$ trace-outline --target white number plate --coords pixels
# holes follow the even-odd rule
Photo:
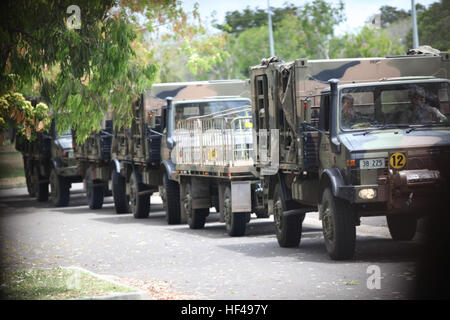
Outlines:
[[[361,159],[360,162],[360,169],[373,169],[384,168],[385,166],[385,159],[383,158],[378,158],[376,159]]]

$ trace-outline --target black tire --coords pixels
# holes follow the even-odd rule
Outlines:
[[[35,197],[36,195],[36,187],[34,183],[33,174],[33,169],[28,163],[27,159],[24,157],[23,156],[24,171],[26,180],[27,190],[28,192],[31,197]]]
[[[166,212],[166,220],[168,224],[178,224],[181,222],[180,201],[180,188],[178,183],[169,179],[165,173],[163,176],[163,181],[165,192],[165,204],[164,208]]]
[[[133,216],[137,219],[143,219],[148,218],[150,211],[150,194],[144,194],[140,195],[138,193],[146,190],[145,186],[141,183],[140,174],[134,169],[130,178],[130,205]]]
[[[417,220],[415,217],[398,215],[387,215],[387,222],[389,231],[393,240],[400,241],[409,241],[413,239],[416,233],[417,225]]]
[[[70,194],[70,185],[66,178],[57,174],[55,169],[52,169],[50,176],[51,196],[52,203],[57,207],[64,207],[69,204]]]
[[[112,190],[112,194],[114,202],[115,210],[117,214],[127,213],[131,212],[129,204],[129,198],[126,194],[126,180],[123,176],[116,172],[114,167],[111,174]]]
[[[202,208],[200,209],[194,209],[191,216],[188,215],[188,224],[191,229],[200,229],[204,228],[206,221],[206,217],[208,216],[209,212],[209,208]]]
[[[232,212],[231,203],[231,190],[229,185],[227,185],[224,192],[223,211],[224,216],[225,220],[226,230],[229,236],[236,237],[245,235],[248,214],[244,212]]]
[[[334,197],[330,189],[328,187],[323,193],[321,203],[319,207],[319,211],[322,218],[322,222],[325,245],[329,256],[334,260],[352,259],[355,251],[356,231],[355,220],[354,213],[349,203],[344,200]]]
[[[283,198],[280,184],[277,184],[274,191],[274,217],[276,232],[277,239],[280,247],[295,247],[299,246],[301,240],[302,230],[302,222],[304,218],[304,214],[297,214],[285,215],[284,213],[286,210],[286,204]]]
[[[39,181],[43,180],[43,178],[39,173],[39,169],[37,166],[34,168],[33,175],[33,183],[35,190],[34,194],[35,192],[36,200],[39,202],[44,202],[48,201],[49,197],[49,183],[47,182],[39,183]]]
[[[181,209],[185,212],[186,219],[190,229],[199,229],[204,228],[205,222],[207,217],[209,213],[209,208],[203,209],[192,209],[192,202],[191,185],[189,180],[183,180],[184,192],[183,197],[180,197],[180,205]]]
[[[86,171],[85,177],[86,195],[88,199],[88,204],[90,209],[101,209],[104,201],[104,188],[105,187],[101,186],[94,187],[93,184],[98,183],[102,183],[102,181],[97,180],[93,180],[92,177],[90,168],[89,167]]]

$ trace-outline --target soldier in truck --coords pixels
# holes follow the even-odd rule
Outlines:
[[[348,128],[352,126],[355,123],[356,119],[356,114],[354,108],[354,99],[351,95],[347,94],[342,97],[342,123],[343,127]]]
[[[438,108],[429,105],[426,99],[426,95],[425,90],[421,87],[416,87],[410,88],[409,95],[411,102],[411,108],[406,111],[403,115],[401,119],[400,123],[417,124],[425,123],[430,122],[439,122],[442,120],[446,119],[446,116],[441,113]]]

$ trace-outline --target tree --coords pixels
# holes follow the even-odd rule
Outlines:
[[[270,55],[269,47],[268,45],[269,41],[268,30],[267,26],[261,26],[252,28],[251,28],[240,33],[233,45],[231,53],[234,62],[237,66],[240,74],[247,78],[249,75],[249,67],[260,63],[261,59]]]
[[[333,35],[334,27],[344,20],[344,6],[342,2],[336,7],[322,0],[316,0],[311,3],[306,4],[298,10],[296,16],[285,16],[283,20],[277,24],[277,28],[274,33],[275,35],[275,46],[277,54],[285,60],[293,60],[302,57],[313,59],[329,58],[329,42]]]
[[[248,7],[241,12],[236,10],[235,11],[227,12],[225,18],[226,23],[222,25],[218,24],[215,25],[218,29],[226,32],[231,34],[238,35],[244,31],[256,27],[260,27],[268,24],[268,17],[266,9],[258,9],[252,10]],[[272,17],[272,21],[274,25],[281,21],[286,15],[296,15],[297,11],[300,7],[296,6],[292,4],[285,4],[285,7],[281,8],[275,8],[271,7]],[[276,29],[276,26],[273,28]]]
[[[427,10],[426,8],[417,13],[418,32],[419,42],[424,45],[428,45],[441,51],[446,51],[450,50],[450,38],[447,30],[450,28],[450,22],[449,18],[450,14],[450,0],[441,0],[430,5]],[[406,41],[411,49],[412,47],[412,31],[410,31],[406,37]]]
[[[341,1],[338,6],[334,6],[322,0],[315,0],[293,10],[284,12],[281,20],[274,22],[274,42],[275,52],[277,56],[286,61],[292,60],[303,57],[308,58],[324,58],[328,57],[328,50],[329,40],[333,34],[334,27],[344,19],[343,12],[344,5]],[[230,35],[233,40],[233,45],[229,47],[230,51],[230,55],[233,62],[227,64],[237,66],[241,77],[249,77],[249,67],[260,63],[261,59],[269,56],[269,40],[267,23],[260,26],[249,28],[235,35]],[[236,75],[235,69],[232,75]]]
[[[380,7],[381,21],[381,27],[386,27],[393,23],[406,18],[410,18],[411,14],[404,10],[400,9],[387,5]]]
[[[58,130],[63,131],[70,126],[77,131],[77,139],[81,142],[93,131],[99,130],[101,120],[111,105],[116,117],[115,125],[120,127],[131,123],[131,103],[155,81],[158,69],[153,52],[147,48],[144,34],[139,30],[146,29],[153,33],[158,25],[163,24],[181,37],[188,39],[192,36],[192,30],[186,27],[187,16],[177,0],[96,0],[60,1],[52,0],[34,1],[30,0],[16,1],[9,0],[0,3],[0,97],[25,88],[36,82],[39,92],[55,111],[64,113],[65,117],[59,117]],[[66,10],[75,3],[80,10],[81,16],[75,16],[75,21],[80,20],[81,24],[80,28],[68,28],[68,23],[73,16]],[[195,19],[196,12],[195,7],[193,14]]]
[[[4,140],[2,132],[15,125],[19,138],[23,139],[27,139],[31,141],[36,137],[36,132],[45,131],[49,129],[50,123],[49,110],[47,105],[41,102],[34,106],[19,93],[10,93],[3,95],[0,99],[0,146],[3,145]]]
[[[385,30],[373,28],[366,26],[365,25],[357,35],[346,35],[334,44],[331,54],[331,58],[348,58],[371,57],[380,57],[390,55],[395,55],[404,54],[404,48],[400,45],[398,41],[388,36]]]

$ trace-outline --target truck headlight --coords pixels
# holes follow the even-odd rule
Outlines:
[[[359,190],[358,194],[361,199],[363,199],[370,200],[375,198],[376,196],[376,190],[372,188],[366,188],[368,189],[363,189]]]

